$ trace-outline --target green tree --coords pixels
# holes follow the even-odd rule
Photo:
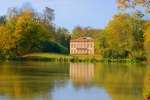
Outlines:
[[[150,31],[150,22],[148,22],[150,21],[146,22],[146,26],[147,26],[146,30],[144,32],[144,46],[145,48],[148,61],[150,61],[150,44],[149,46],[150,42],[150,33],[149,35]]]
[[[5,16],[0,16],[0,25],[7,23],[6,22],[6,16],[4,15]]]
[[[3,57],[13,57],[17,55],[16,50],[16,44],[15,46],[16,42],[16,41],[13,34],[11,34],[7,27],[5,25],[1,25],[3,26],[0,26],[0,58]]]
[[[57,35],[61,35],[58,37],[60,38],[55,37],[57,36],[56,31],[55,33],[55,28],[52,22],[54,19],[54,10],[47,7],[45,9],[43,13],[42,14],[35,11],[30,3],[26,3],[22,5],[24,6],[19,7],[15,7],[9,8],[7,12],[6,17],[0,17],[1,18],[0,29],[0,57],[12,57],[21,56],[29,53],[42,52],[49,52],[64,53],[68,53],[69,44],[70,36],[67,29],[63,28],[60,30],[62,33]],[[58,39],[62,40],[56,43],[55,41],[58,40]]]
[[[143,43],[144,41],[143,35],[143,31],[144,27],[143,28],[144,21],[142,20],[143,14],[139,11],[137,11],[130,15],[127,13],[123,13],[115,14],[113,17],[113,18],[104,29],[102,33],[103,33],[101,38],[98,39],[101,41],[101,48],[103,48],[104,54],[103,52],[104,57],[113,58],[131,57],[137,59],[144,60],[145,58]]]
[[[50,35],[48,30],[46,30],[46,28],[41,25],[39,21],[35,21],[34,18],[35,18],[34,14],[29,11],[31,10],[27,10],[19,16],[16,23],[15,36],[18,42],[17,43],[17,47],[18,47],[17,49],[19,54],[22,55],[34,52],[39,52],[41,51],[37,48],[40,42],[42,41],[49,40],[51,39],[51,35]]]
[[[82,27],[78,25],[79,26],[75,26],[75,27],[72,31],[71,37],[72,39],[76,39],[82,36],[80,34],[82,30]]]
[[[124,24],[130,17],[130,15],[126,13],[121,14],[121,13],[118,14],[113,16],[113,20],[111,20],[105,28],[104,31],[105,32],[104,35],[108,45],[108,48],[116,49],[120,48],[127,49],[124,47],[126,47],[128,39],[129,35],[128,37],[128,33],[126,33],[125,29]]]
[[[52,36],[52,38],[54,41],[57,40],[57,35],[55,33],[55,26],[52,21],[55,19],[54,12],[54,10],[48,7],[45,7],[44,11],[43,9],[43,13],[39,14],[38,18],[39,17],[38,19],[40,19],[41,24],[49,31]]]
[[[56,30],[57,39],[56,42],[69,49],[68,50],[70,49],[70,41],[71,35],[70,35],[68,30],[67,29],[63,27],[64,28],[58,27]]]

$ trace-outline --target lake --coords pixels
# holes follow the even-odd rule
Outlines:
[[[150,89],[149,83],[145,79],[147,74],[150,69],[149,65],[141,64],[121,64],[113,63],[115,64],[95,63],[80,63],[46,62],[18,62],[4,61],[0,61],[0,100],[143,100],[143,92]]]

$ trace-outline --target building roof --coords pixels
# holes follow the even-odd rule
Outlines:
[[[93,38],[91,37],[83,37],[83,39],[88,39],[89,40]]]
[[[73,39],[69,41],[93,41],[92,37],[81,37],[77,39]]]

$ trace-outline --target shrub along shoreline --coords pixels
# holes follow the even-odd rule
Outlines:
[[[146,61],[146,59],[142,59],[141,61],[141,59],[131,58],[125,58],[113,59],[103,58],[99,55],[67,55],[66,53],[66,55],[51,53],[35,53],[33,54],[29,54],[24,56],[12,58],[8,58],[8,60],[13,61],[40,61],[55,62],[97,62],[112,63],[138,63],[144,61]]]

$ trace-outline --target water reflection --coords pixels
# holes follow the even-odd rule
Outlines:
[[[145,73],[146,74],[148,70],[146,66],[145,65],[127,64],[96,64],[95,71],[94,84],[97,84],[99,86],[104,87],[107,92],[112,99],[113,100],[142,100],[143,98],[143,89],[145,77]]]
[[[96,64],[90,63],[61,63],[55,62],[57,63],[51,62],[0,62],[0,99],[5,100],[61,100],[116,100],[142,100],[143,98],[142,94],[145,90],[149,89],[149,83],[145,81],[145,77],[147,73],[150,69],[150,67],[146,67],[145,65],[121,64],[110,64],[94,63]]]
[[[94,64],[92,63],[70,63],[70,77],[71,79],[75,79],[84,80],[82,81],[87,80],[91,80],[94,76]]]
[[[59,88],[64,87],[65,87],[66,81],[68,78],[68,69],[66,69],[65,64],[61,64],[61,68],[60,65],[60,64],[53,63],[35,62],[28,62],[14,63],[10,62],[8,63],[4,63],[0,64],[0,96],[1,94],[0,98],[2,98],[5,100],[10,100],[8,99],[15,100],[38,100],[36,99],[43,100],[52,100],[51,93],[54,89],[55,85],[59,86]],[[61,73],[59,73],[60,71],[61,69]],[[69,67],[68,65],[67,68]],[[62,85],[59,85],[60,84]]]

